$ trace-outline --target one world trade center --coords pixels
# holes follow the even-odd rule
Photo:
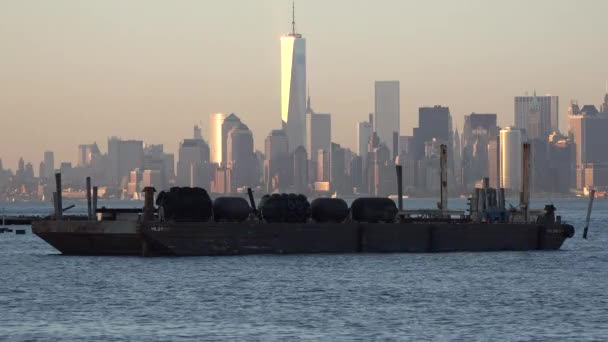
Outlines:
[[[299,146],[305,146],[306,128],[305,118],[306,114],[306,42],[301,34],[296,33],[295,26],[295,9],[292,25],[292,32],[281,37],[281,111],[283,126],[286,132],[289,143],[289,151],[292,152]]]

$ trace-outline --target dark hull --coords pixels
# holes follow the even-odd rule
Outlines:
[[[146,244],[138,230],[136,222],[132,221],[105,221],[101,222],[89,221],[63,221],[46,220],[32,222],[32,232],[41,238],[63,254],[68,255],[112,256],[137,255],[152,251],[156,255],[172,254],[159,245]]]
[[[361,224],[355,223],[327,224],[300,224],[258,223],[248,222],[246,223],[149,223],[141,225],[141,232],[145,240],[152,244],[162,246],[173,255],[184,256],[242,255],[251,254],[302,254],[325,253],[424,253],[469,251],[473,252],[496,251],[558,250],[566,239],[574,234],[574,227],[567,225],[505,224],[448,223]]]

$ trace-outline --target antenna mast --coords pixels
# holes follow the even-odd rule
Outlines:
[[[295,27],[295,0],[293,0],[292,3],[292,33],[295,37],[296,32]]]

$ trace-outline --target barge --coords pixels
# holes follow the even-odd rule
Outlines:
[[[55,201],[55,213],[54,218],[32,222],[32,231],[65,255],[217,256],[259,254],[368,253],[412,253],[559,250],[566,239],[574,235],[574,227],[561,221],[560,217],[555,215],[555,207],[548,205],[542,210],[529,210],[528,171],[529,145],[524,144],[524,181],[519,208],[505,208],[504,189],[490,189],[487,177],[472,195],[467,212],[447,210],[447,150],[443,144],[441,151],[441,198],[437,209],[405,210],[403,206],[401,167],[397,165],[398,205],[389,198],[358,198],[349,206],[342,199],[330,198],[315,199],[311,204],[303,195],[287,194],[265,195],[257,208],[250,189],[248,199],[233,197],[222,197],[212,200],[204,189],[192,188],[175,188],[157,195],[155,204],[155,188],[144,188],[145,204],[143,210],[96,209],[96,199],[89,200],[88,217],[71,218],[63,215],[60,195]],[[61,193],[61,174],[56,174],[57,193]],[[89,179],[86,192],[90,193]]]

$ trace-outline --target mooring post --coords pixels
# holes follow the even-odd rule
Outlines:
[[[54,212],[54,216],[56,216],[58,211],[57,204],[57,194],[58,193],[54,192],[52,194],[52,200]]]
[[[144,213],[143,218],[144,222],[154,221],[154,194],[156,191],[154,187],[146,187],[143,189],[144,195]]]
[[[593,206],[594,198],[595,198],[596,190],[591,190],[589,196],[590,196],[589,201],[587,214],[586,219],[586,225],[584,229],[583,238],[587,239],[590,222],[591,214]]]
[[[92,208],[92,200],[91,177],[86,177],[86,192],[87,204],[88,216],[88,220],[92,220],[93,219]]]
[[[448,209],[448,200],[447,177],[447,145],[443,144],[440,147],[440,174],[441,182],[440,187],[441,185],[440,203],[442,214],[444,217]]]
[[[403,209],[403,182],[402,165],[396,165],[397,181],[397,186],[398,206],[399,210],[402,211]]]
[[[96,185],[94,188],[93,186],[93,190],[92,209],[92,213],[95,221],[96,219],[97,221],[97,216],[98,198],[98,188]]]
[[[528,143],[523,143],[523,151],[522,158],[523,156],[522,165],[522,191],[521,206],[524,213],[524,219],[527,223],[529,219],[529,212],[530,190],[530,173],[531,151],[531,145]]]
[[[61,172],[60,174],[59,172],[55,174],[56,186],[56,209],[55,218],[58,219],[62,219],[63,214],[62,195],[62,187]]]

